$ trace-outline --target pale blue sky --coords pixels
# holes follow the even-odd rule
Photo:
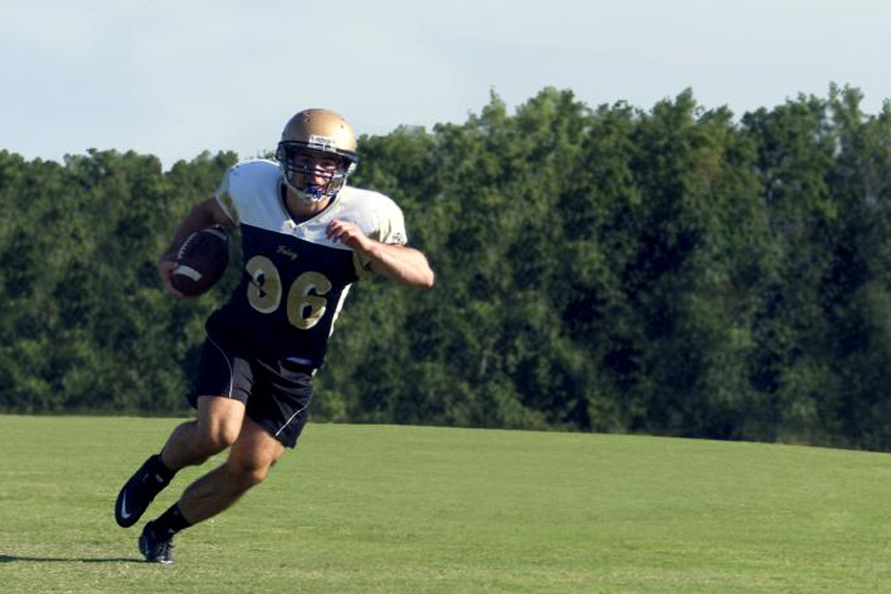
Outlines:
[[[886,0],[544,0],[341,0],[337,2],[278,0],[252,3],[221,0],[0,0],[0,55],[4,56],[0,97],[0,147],[33,158],[60,159],[65,153],[83,153],[90,147],[157,154],[167,166],[180,158],[191,159],[203,150],[230,149],[248,157],[273,148],[286,118],[305,107],[327,107],[342,112],[360,133],[386,134],[402,123],[430,127],[438,122],[461,122],[487,104],[491,88],[513,109],[547,86],[570,89],[589,106],[625,100],[643,109],[690,86],[704,107],[727,105],[737,114],[762,106],[771,107],[801,92],[826,96],[831,81],[858,87],[866,94],[865,108],[874,114],[891,95],[891,3]]]

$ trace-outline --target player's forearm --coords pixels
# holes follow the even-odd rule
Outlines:
[[[175,233],[169,248],[162,255],[161,260],[171,259],[176,253],[184,241],[192,232],[210,227],[217,224],[227,225],[228,219],[214,198],[208,198],[194,206],[188,215],[182,220]]]
[[[424,254],[416,249],[404,246],[391,245],[372,241],[367,252],[371,260],[371,269],[376,273],[407,286],[418,288],[431,288],[435,280],[435,276]]]

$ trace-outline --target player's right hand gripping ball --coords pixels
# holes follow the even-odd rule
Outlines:
[[[218,226],[195,231],[187,237],[178,252],[175,260],[178,266],[174,271],[171,280],[173,286],[183,295],[194,297],[205,293],[221,278],[225,271],[229,260],[229,235],[223,227]]]

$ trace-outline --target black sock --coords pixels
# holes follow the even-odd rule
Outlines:
[[[159,482],[166,484],[170,482],[176,473],[178,471],[169,469],[163,463],[161,455],[157,454],[150,458],[150,466],[149,466],[151,473],[161,480]]]
[[[156,534],[163,536],[170,537],[191,525],[182,515],[178,507],[178,504],[174,504],[158,518],[152,522],[152,528]]]

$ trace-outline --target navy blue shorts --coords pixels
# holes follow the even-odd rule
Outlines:
[[[313,370],[286,360],[268,360],[243,354],[221,341],[208,336],[202,349],[197,389],[188,396],[189,404],[196,409],[198,396],[219,396],[239,400],[245,404],[247,416],[257,423],[286,447],[293,448],[307,420],[309,406],[312,396],[312,378]]]

